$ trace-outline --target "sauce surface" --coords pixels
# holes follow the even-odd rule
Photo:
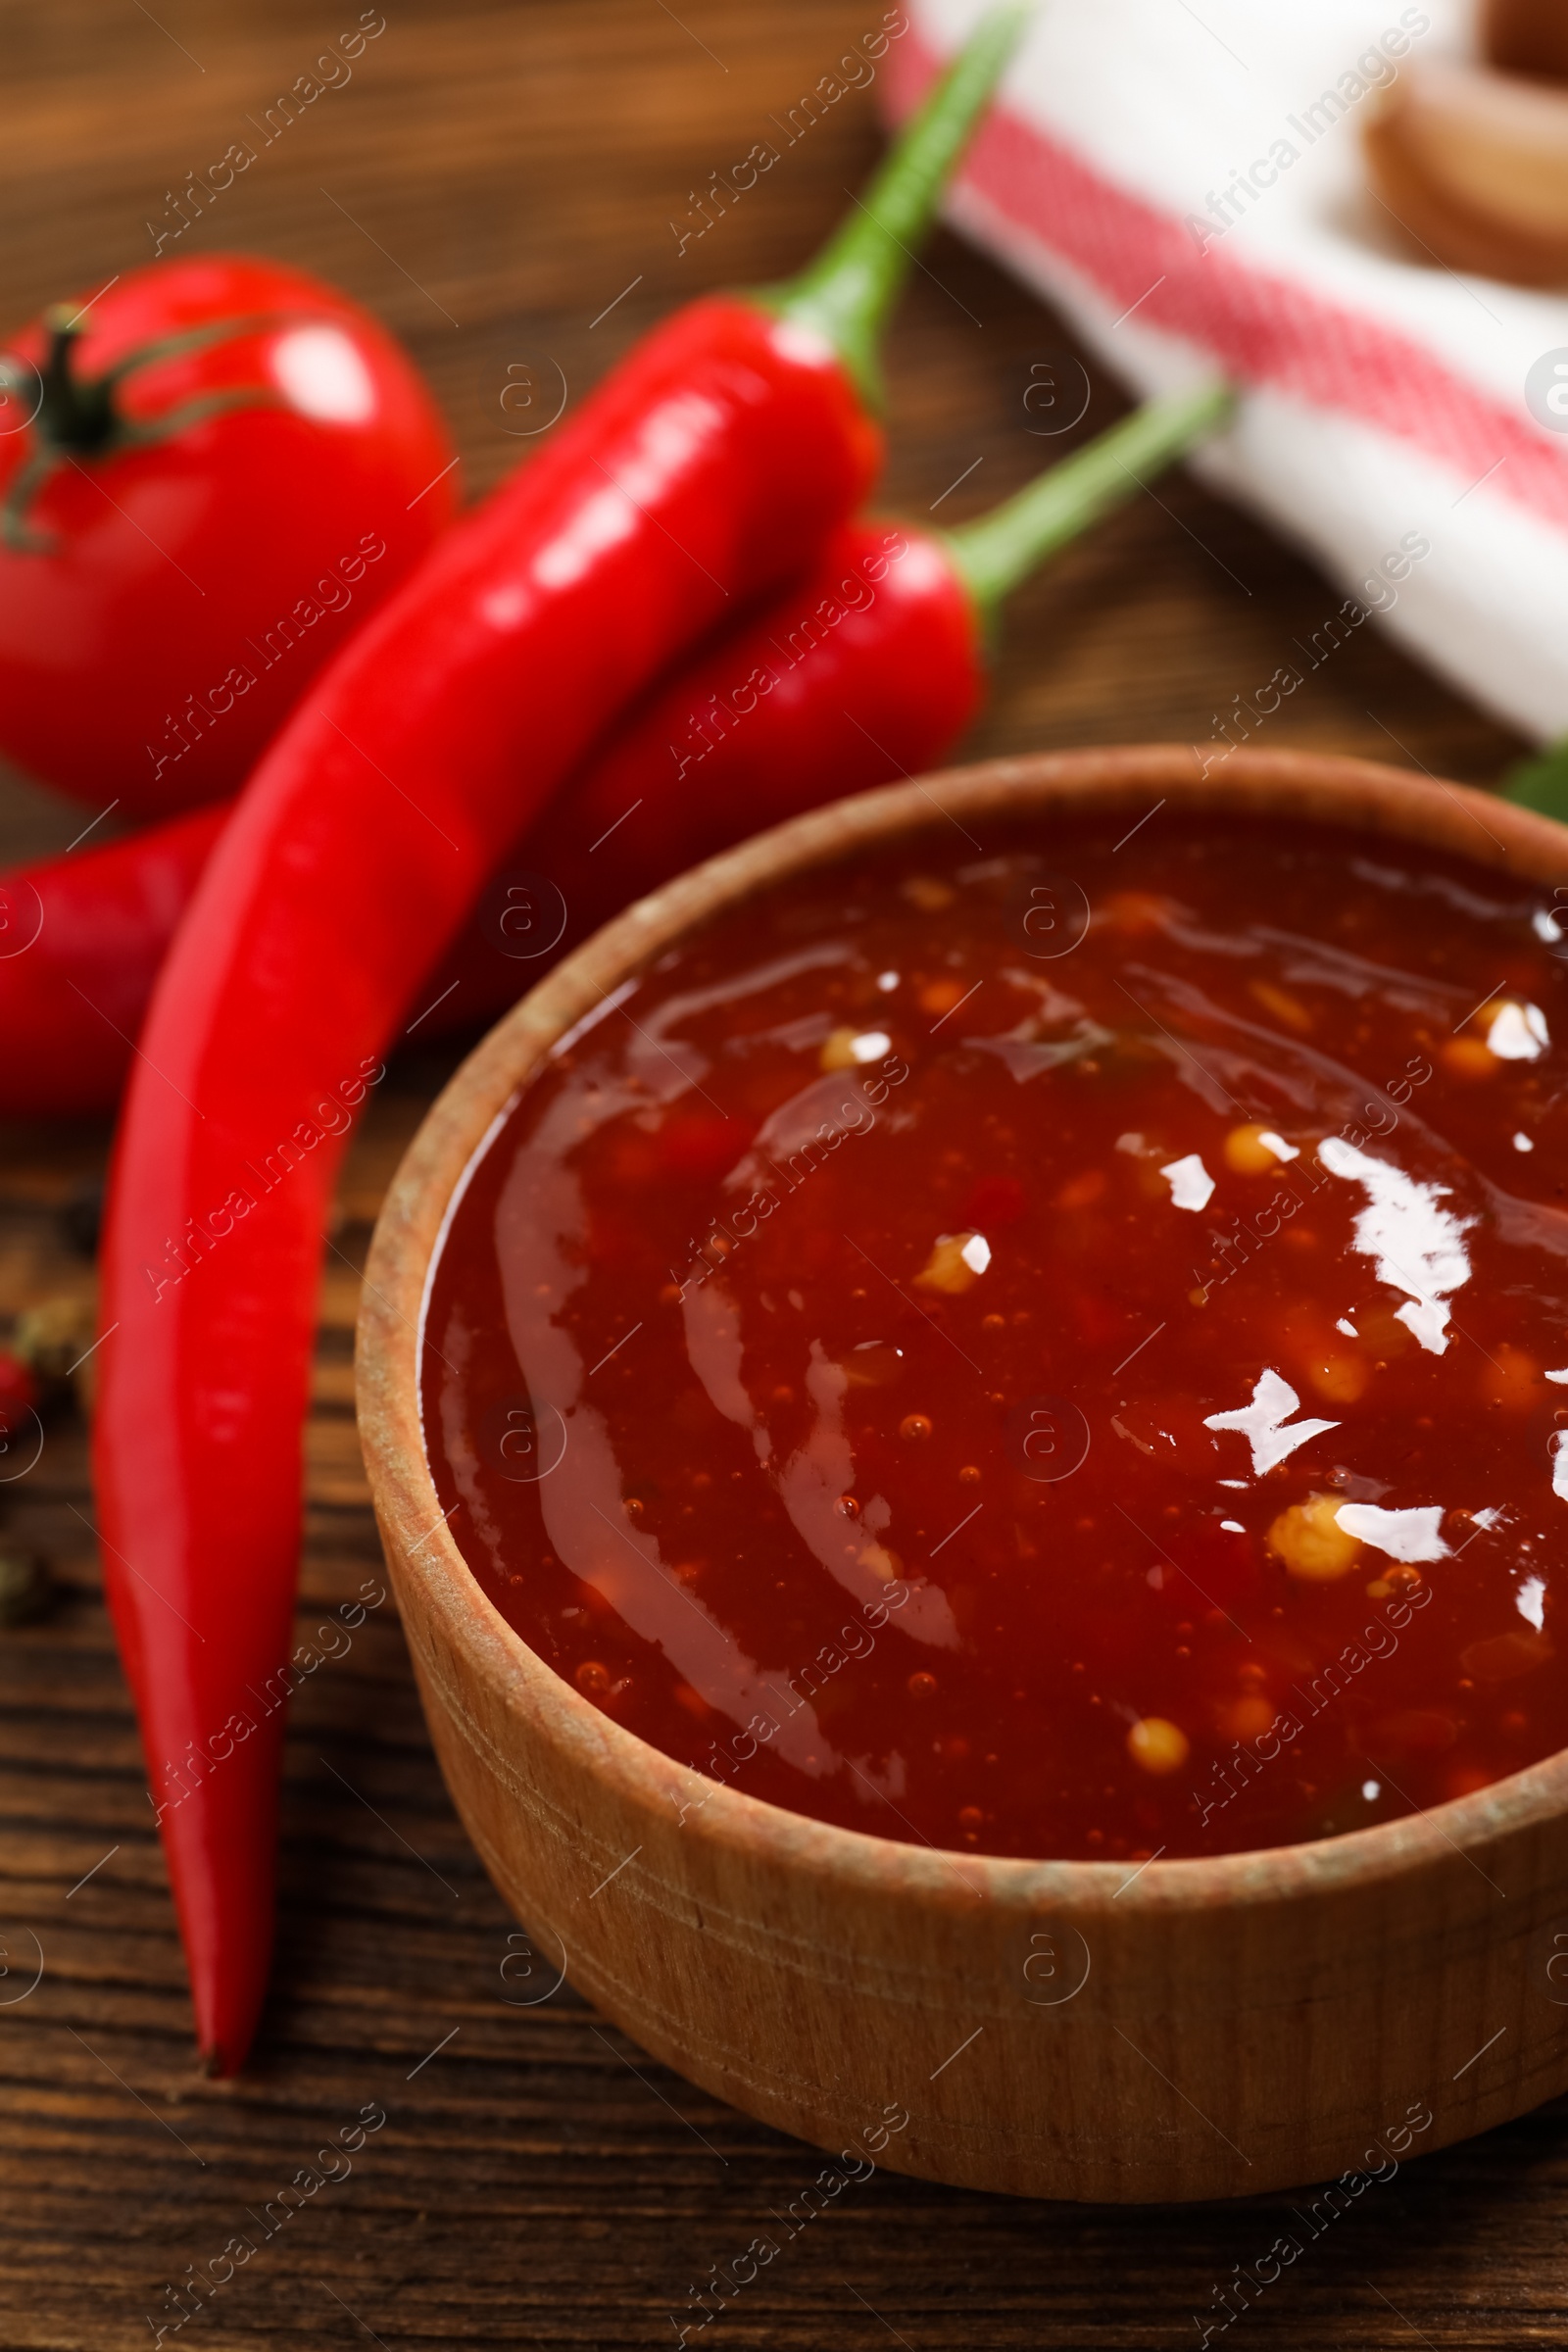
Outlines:
[[[867,1833],[998,1855],[1126,1860],[1252,1849],[1364,1827],[1467,1792],[1568,1744],[1568,1690],[1557,1648],[1568,1515],[1568,928],[1546,889],[1395,842],[1319,827],[1154,812],[1122,808],[970,838],[954,825],[782,884],[702,930],[606,1002],[530,1080],[471,1165],[432,1274],[421,1365],[426,1448],[456,1541],[486,1592],[536,1652],[611,1717],[694,1770],[688,1811],[717,1783]]]

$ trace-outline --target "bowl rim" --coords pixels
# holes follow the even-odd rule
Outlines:
[[[1540,884],[1568,871],[1568,827],[1477,789],[1358,759],[1302,751],[1157,744],[1026,755],[935,772],[810,809],[690,869],[624,910],[565,956],[484,1036],[428,1109],[384,1197],[367,1264],[355,1354],[360,1438],[384,1537],[473,1668],[542,1724],[553,1744],[637,1808],[680,1827],[703,1845],[858,1888],[959,1908],[965,1900],[1035,1914],[1045,1902],[1082,1914],[1117,1903],[1120,1916],[1205,1911],[1392,1885],[1456,1853],[1487,1878],[1475,1854],[1568,1812],[1568,1748],[1466,1795],[1385,1823],[1297,1844],[1140,1863],[1002,1857],[887,1838],[800,1815],[681,1765],[590,1704],[496,1610],[451,1536],[423,1448],[417,1377],[430,1277],[469,1169],[539,1062],[600,1013],[647,959],[711,915],[789,875],[949,821],[1141,798],[1153,789],[1186,808],[1298,818],[1423,844]]]

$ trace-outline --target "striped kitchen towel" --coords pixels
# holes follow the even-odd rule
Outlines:
[[[1568,731],[1568,300],[1453,272],[1408,244],[1366,181],[1359,132],[1379,90],[1409,58],[1473,51],[1473,7],[1440,0],[1045,0],[950,203],[955,222],[1057,305],[1094,351],[1142,395],[1186,386],[1218,367],[1245,391],[1234,427],[1198,461],[1200,471],[1309,552],[1354,604],[1352,626],[1370,610],[1413,650],[1498,714],[1540,738]],[[910,29],[890,54],[887,106],[902,119],[980,14],[984,0],[909,0]],[[1045,377],[1025,392],[1035,425],[1071,415],[1071,386]]]

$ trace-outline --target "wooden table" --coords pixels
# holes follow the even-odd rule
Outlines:
[[[132,1719],[102,1604],[80,1425],[55,1420],[38,1467],[0,1496],[5,1536],[52,1561],[61,1600],[48,1622],[0,1642],[0,2347],[141,2347],[176,2311],[165,2289],[222,2249],[369,2102],[388,2120],[188,2325],[235,2346],[669,2345],[694,2285],[799,2191],[817,2160],[654,2066],[565,1988],[528,2006],[514,1930],[456,1823],[431,1758],[390,1601],[297,1701],[289,1752],[278,1965],[256,2060],[236,2085],[196,2077],[182,1972]],[[692,191],[733,163],[882,11],[843,0],[683,0],[679,17],[661,0],[387,0],[387,29],[183,241],[264,249],[323,272],[375,308],[412,345],[457,427],[473,495],[525,452],[501,402],[511,365],[554,361],[576,399],[648,322],[700,286],[780,274],[807,253],[878,150],[871,101],[846,97],[704,238],[677,249]],[[1283,2199],[1154,2212],[1028,2206],[875,2175],[798,2239],[699,2341],[846,2351],[1194,2344],[1215,2288],[1289,2227]],[[12,0],[0,162],[8,226],[0,323],[147,260],[167,190],[217,156],[355,13],[188,0],[66,0],[26,13]],[[1248,520],[1178,476],[1143,499],[1016,599],[975,753],[1151,737],[1200,738],[1337,609],[1340,592]],[[1402,2172],[1308,2249],[1244,2323],[1249,2339],[1300,2347],[1568,2344],[1566,2119],[1556,2107]],[[892,336],[890,503],[952,519],[993,502],[1066,444],[1037,438],[1022,401],[1032,364],[1072,350],[1059,321],[953,238],[938,239]],[[379,1568],[351,1412],[355,1269],[395,1158],[450,1063],[405,1054],[352,1152],[322,1295],[300,1632]],[[1337,650],[1271,722],[1273,741],[1368,754],[1486,782],[1518,746],[1367,628]],[[0,1131],[0,1317],[92,1282],[58,1208],[104,1157],[105,1130]],[[15,779],[0,790],[0,855],[66,845],[83,816]],[[1096,368],[1087,432],[1117,415],[1122,395]]]

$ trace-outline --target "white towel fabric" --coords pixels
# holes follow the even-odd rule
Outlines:
[[[1199,462],[1207,476],[1311,553],[1342,589],[1382,613],[1386,626],[1483,704],[1539,738],[1568,731],[1568,399],[1553,430],[1551,354],[1568,363],[1568,302],[1415,260],[1367,185],[1359,136],[1377,85],[1393,76],[1400,57],[1473,52],[1473,7],[1449,0],[1044,0],[950,204],[955,222],[1056,303],[1095,351],[1142,395],[1179,388],[1219,368],[1245,389],[1236,425]],[[978,18],[985,0],[910,0],[910,30],[890,52],[889,112],[901,119]]]

